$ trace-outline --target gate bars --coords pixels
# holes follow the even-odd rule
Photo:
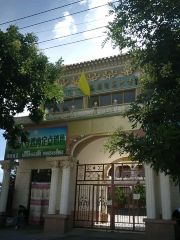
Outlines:
[[[146,218],[146,207],[145,184],[144,166],[134,162],[124,162],[122,163],[96,164],[91,164],[77,165],[76,189],[74,219],[74,226],[77,227],[109,229],[114,229],[134,231],[145,231],[145,225],[142,218]]]

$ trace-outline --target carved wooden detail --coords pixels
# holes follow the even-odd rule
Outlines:
[[[130,63],[132,62],[128,60],[125,64],[125,67],[121,70],[121,74],[122,73],[125,75],[129,75],[133,74],[133,73],[135,69],[135,67]]]
[[[114,78],[117,74],[117,71],[111,70],[110,71],[106,71],[103,73],[104,74],[102,75],[108,79]]]
[[[81,76],[76,76],[78,77],[73,77],[71,81],[72,82],[76,85],[78,84],[80,77]]]
[[[69,80],[63,79],[59,79],[61,80],[57,80],[57,84],[62,86],[62,87],[66,86],[69,82]]]
[[[100,76],[100,74],[94,73],[92,75],[90,74],[87,75],[87,80],[91,82],[98,80]]]

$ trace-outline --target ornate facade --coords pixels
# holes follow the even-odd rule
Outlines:
[[[49,169],[51,176],[48,212],[44,212],[45,223],[44,228],[47,233],[52,231],[52,221],[56,223],[53,227],[54,231],[63,233],[73,226],[140,231],[145,231],[145,224],[143,219],[159,219],[167,220],[171,219],[171,209],[177,208],[179,203],[176,198],[179,196],[178,188],[174,185],[170,185],[168,177],[162,174],[156,175],[149,166],[138,165],[138,163],[132,163],[125,154],[121,156],[117,153],[110,158],[108,152],[102,152],[104,141],[108,140],[108,133],[113,132],[117,127],[122,126],[125,131],[134,131],[139,134],[144,134],[137,129],[132,130],[129,121],[121,117],[120,113],[128,107],[130,103],[134,101],[140,92],[138,81],[139,70],[134,68],[131,63],[131,55],[117,55],[111,57],[80,63],[68,65],[64,74],[59,82],[64,87],[64,102],[45,106],[46,118],[41,124],[36,125],[30,121],[29,117],[20,117],[16,118],[16,124],[23,124],[27,130],[34,130],[45,128],[67,126],[67,130],[65,156],[61,156],[27,159],[21,159],[18,166],[13,205],[14,212],[18,209],[19,203],[29,208],[30,204],[30,200],[31,184],[38,179],[38,173],[43,171],[49,174]],[[77,86],[79,78],[83,69],[89,84],[91,92],[91,96],[89,100]],[[5,203],[7,192],[0,201],[4,203],[1,212],[5,211]],[[139,189],[143,190],[145,195],[145,186],[146,188],[146,197],[141,195]],[[117,196],[122,195],[121,200],[116,200]],[[14,155],[8,154],[9,160]],[[4,168],[6,167],[5,160],[3,164]],[[33,175],[33,171],[36,171],[36,176]],[[170,191],[174,193],[170,197]]]

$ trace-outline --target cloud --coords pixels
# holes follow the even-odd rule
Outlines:
[[[105,26],[109,24],[107,23],[113,20],[113,16],[108,16],[109,7],[110,6],[106,5],[93,10],[92,10],[85,16],[86,20],[86,21],[97,20],[86,25],[87,30],[89,30],[95,28],[102,27],[104,28],[102,28],[95,30],[87,32],[86,32],[83,34],[85,38],[90,38],[102,35],[105,35],[106,27],[104,27],[102,26]],[[109,0],[100,0],[98,1],[94,0],[88,0],[89,8],[89,9],[102,5],[106,4],[111,1]],[[94,43],[101,41],[100,39],[96,38],[94,39],[92,39],[91,42]],[[91,11],[91,15],[90,13]]]
[[[86,61],[94,59],[106,57],[118,54],[120,53],[119,48],[113,49],[110,42],[106,43],[104,48],[101,47],[103,41],[106,37],[105,28],[101,28],[99,29],[83,33],[76,38],[71,41],[77,40],[90,39],[87,41],[81,42],[63,47],[61,52],[62,56],[65,61],[65,64],[69,64]],[[89,22],[80,27],[78,25],[78,31],[84,31],[108,25],[108,22],[111,22],[113,20],[113,16],[108,16],[109,5],[104,5],[106,6],[96,8],[91,10],[84,14],[84,19],[81,17],[81,22]],[[112,0],[87,0],[86,5],[89,9],[102,5],[106,4]],[[56,48],[47,51],[48,56],[50,54],[53,61],[57,60],[57,52]],[[95,37],[99,36],[101,35],[105,35],[104,37],[89,39]],[[67,34],[66,32],[63,36]]]
[[[79,2],[80,5],[87,3],[87,0],[81,0],[83,1]]]
[[[88,39],[89,38],[97,37],[98,36],[105,35],[104,37],[96,38],[92,39],[88,41],[88,46],[89,46],[86,52],[87,56],[91,54],[91,58],[93,59],[100,58],[117,54],[120,54],[119,49],[113,49],[111,45],[111,42],[106,43],[105,47],[103,49],[101,46],[103,41],[106,37],[105,33],[106,29],[104,26],[108,25],[108,22],[110,22],[113,20],[114,16],[108,16],[109,7],[107,4],[106,6],[100,7],[96,9],[89,11],[89,12],[85,17],[86,21],[88,21],[97,20],[86,25],[86,30],[89,30],[94,28],[103,27],[96,30],[91,31],[83,33],[84,38]],[[88,0],[88,3],[89,9],[102,5],[106,4],[111,1],[109,0],[98,0],[100,1],[94,0]],[[103,19],[101,20],[98,19]]]
[[[72,34],[77,32],[77,28],[76,27],[75,22],[72,16],[70,16],[69,12],[65,11],[67,12],[64,12],[64,14],[65,20],[60,22],[55,25],[53,32],[55,32],[55,38],[62,37],[63,37],[64,38],[60,38],[59,41],[62,41],[65,37],[62,36],[64,36]]]
[[[90,9],[98,6],[108,4],[110,2],[112,2],[112,0],[97,0],[99,1],[95,0],[88,0],[88,4]],[[101,9],[103,8],[107,8],[108,10],[108,5],[106,5],[106,6],[98,8],[101,12],[102,13]]]

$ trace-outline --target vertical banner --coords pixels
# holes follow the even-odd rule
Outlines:
[[[39,158],[47,157],[64,156],[65,156],[66,144],[67,130],[67,126],[63,126],[61,127],[56,127],[40,129],[31,130],[27,130],[28,133],[29,131],[29,142],[27,143],[21,143],[21,147],[19,149],[15,150],[9,147],[8,145],[6,146],[5,157],[6,160],[15,159]]]

